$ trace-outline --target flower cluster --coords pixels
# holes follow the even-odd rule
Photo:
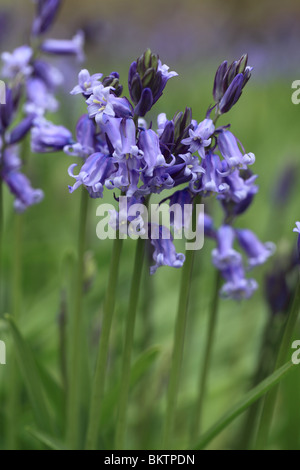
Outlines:
[[[32,46],[23,44],[11,53],[7,52],[2,53],[1,57],[3,65],[1,77],[5,79],[5,103],[0,105],[0,176],[15,196],[15,209],[22,212],[29,206],[40,201],[43,197],[43,191],[32,189],[28,178],[21,173],[22,162],[18,156],[20,143],[34,126],[47,126],[44,116],[47,111],[55,112],[58,107],[58,103],[54,96],[58,87],[63,81],[63,77],[58,69],[42,58],[42,53],[76,56],[82,58],[83,37],[80,32],[71,40],[62,40],[44,39],[43,35],[51,28],[61,4],[61,0],[37,0],[36,5],[36,15],[32,24],[31,39]],[[51,147],[51,130],[47,136],[49,147]],[[38,152],[38,146],[34,149]],[[21,114],[24,116],[19,120]]]
[[[144,118],[162,94],[169,79],[178,75],[161,62],[158,56],[147,50],[143,55],[131,64],[128,77],[129,98],[122,96],[123,88],[119,82],[119,74],[115,71],[105,78],[101,73],[92,75],[86,70],[80,71],[78,83],[70,93],[83,96],[88,111],[79,119],[76,130],[76,139],[70,143],[70,132],[62,127],[42,125],[32,131],[32,146],[40,151],[63,149],[67,154],[81,158],[81,168],[76,172],[77,162],[69,167],[69,174],[76,182],[69,188],[71,193],[81,186],[85,187],[92,198],[101,198],[105,189],[118,190],[133,203],[141,203],[154,194],[166,193],[171,205],[175,202],[183,207],[186,203],[194,203],[197,196],[205,197],[216,196],[224,211],[224,224],[216,231],[211,220],[206,214],[205,221],[205,232],[217,241],[217,247],[213,252],[213,263],[221,272],[226,282],[221,291],[224,296],[237,299],[248,298],[257,287],[256,282],[245,278],[245,269],[242,257],[232,246],[236,239],[247,256],[249,269],[264,262],[274,250],[273,244],[262,244],[251,231],[234,229],[232,225],[235,218],[247,209],[258,189],[255,183],[257,176],[252,174],[249,168],[255,161],[255,154],[246,152],[228,126],[216,127],[218,117],[230,110],[240,97],[243,88],[250,77],[251,67],[247,67],[247,55],[228,66],[226,61],[221,65],[216,74],[213,93],[216,105],[209,109],[203,121],[199,122],[193,119],[191,109],[187,108],[170,119],[164,113],[158,114],[156,127]],[[184,261],[184,255],[176,253],[171,234],[167,237],[163,235],[166,231],[164,227],[149,227],[150,239],[155,251],[153,257],[156,264],[150,269],[153,273],[161,265],[181,267]],[[179,190],[172,196],[171,191],[180,186]],[[215,109],[215,117],[210,116]]]

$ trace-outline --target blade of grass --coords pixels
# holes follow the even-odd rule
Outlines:
[[[193,448],[193,450],[202,450],[222,431],[251,405],[264,395],[283,379],[285,375],[294,368],[295,371],[296,367],[292,362],[288,361],[288,362],[263,381],[256,387],[246,394],[242,400],[230,410],[207,431],[203,435],[199,442]]]
[[[21,334],[12,316],[6,315],[5,317],[9,325],[14,343],[16,356],[25,384],[38,427],[45,431],[51,431],[51,422],[49,413],[45,398],[43,386],[41,380],[35,360],[31,350]]]

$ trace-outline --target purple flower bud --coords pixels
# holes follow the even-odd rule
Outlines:
[[[269,257],[275,252],[275,247],[274,243],[270,242],[262,243],[253,232],[247,229],[241,230],[236,230],[237,239],[241,247],[245,252],[247,254],[249,266],[251,268],[261,264],[264,264]]]
[[[141,57],[131,64],[129,71],[128,85],[131,98],[134,104],[136,105],[140,102],[143,91],[148,88],[151,90],[153,100],[152,105],[156,103],[156,102],[161,96],[168,80],[178,74],[175,72],[169,72],[169,67],[162,64],[157,55],[151,53],[149,48]],[[147,97],[149,99],[150,95],[149,93]],[[143,108],[143,110],[147,108]]]
[[[52,25],[54,21],[60,6],[62,0],[37,0],[37,14],[32,26],[32,32],[33,36],[38,36],[48,31]]]
[[[152,107],[153,103],[153,97],[152,92],[150,88],[146,88],[142,91],[140,99],[134,110],[135,115],[142,117],[146,116],[147,111],[148,113]]]
[[[32,129],[31,134],[31,147],[33,152],[38,153],[42,153],[55,152],[61,150],[66,146],[71,144],[73,140],[71,132],[63,126],[58,126],[44,120],[42,120],[35,125]]]
[[[227,65],[228,65],[227,61],[224,61],[219,67],[217,70],[214,81],[213,94],[213,95],[215,102],[219,102],[222,98],[224,93],[223,86],[223,82],[225,74],[227,70]]]
[[[230,110],[236,103],[240,97],[242,93],[243,83],[244,79],[243,74],[238,74],[234,79],[226,91],[220,102],[219,108],[220,114],[224,114]]]
[[[34,115],[28,115],[12,130],[9,136],[8,143],[11,145],[17,143],[22,140],[29,131],[31,128],[33,124],[33,122],[36,116]]]
[[[79,61],[83,61],[84,59],[83,44],[84,46],[84,36],[82,31],[80,31],[70,40],[66,40],[48,39],[43,42],[41,46],[41,50],[46,53],[58,55],[69,55],[76,56]]]
[[[221,115],[229,111],[241,96],[242,90],[248,81],[251,75],[252,67],[247,67],[248,55],[244,54],[238,61],[234,61],[228,67],[227,61],[224,61],[219,67],[216,73],[214,82],[213,95],[215,102],[219,105],[218,110]]]

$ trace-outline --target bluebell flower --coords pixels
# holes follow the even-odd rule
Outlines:
[[[88,107],[88,112],[90,117],[94,117],[96,121],[99,125],[106,122],[107,117],[123,117],[127,118],[132,117],[132,112],[130,104],[126,98],[120,98],[116,97],[110,92],[111,88],[109,87],[105,87],[101,84],[93,89],[93,94],[89,97],[87,101]]]
[[[188,138],[181,140],[182,144],[189,146],[189,151],[192,153],[198,152],[199,156],[204,159],[205,155],[205,148],[211,146],[211,137],[215,131],[215,127],[211,119],[206,119],[200,123],[195,129],[190,129]]]
[[[96,193],[99,195],[96,197],[102,197],[104,184],[106,179],[114,172],[117,170],[112,160],[109,156],[100,153],[96,153],[87,158],[87,159],[81,168],[78,175],[74,175],[73,171],[77,164],[72,164],[69,168],[68,172],[71,177],[75,178],[76,181],[73,187],[69,186],[70,193],[74,192],[76,189],[82,185],[86,186],[91,192],[91,194]]]
[[[252,231],[247,229],[240,230],[236,230],[237,239],[241,247],[245,252],[247,256],[248,260],[249,267],[252,268],[260,264],[264,264],[269,257],[275,252],[275,247],[274,243],[270,242],[262,243]]]
[[[70,93],[73,95],[80,94],[84,94],[85,96],[89,96],[93,93],[93,89],[98,86],[100,85],[99,80],[102,78],[103,74],[99,73],[91,75],[90,74],[88,70],[84,69],[79,73],[78,80],[78,85],[75,86]]]
[[[83,50],[84,42],[84,35],[82,31],[79,31],[71,40],[67,40],[49,39],[45,40],[41,45],[41,50],[46,53],[58,55],[68,55],[75,56],[80,61],[84,61],[84,54]]]
[[[236,251],[233,247],[236,236],[234,229],[228,225],[222,225],[217,232],[217,248],[212,251],[212,255],[213,263],[218,269],[223,271],[229,266],[236,264],[240,264],[242,259],[241,254]]]
[[[163,226],[159,226],[155,224],[151,224],[150,229],[150,237],[151,243],[154,248],[153,259],[155,261],[155,265],[151,266],[150,270],[150,274],[153,275],[157,270],[161,266],[168,266],[176,268],[180,268],[184,265],[185,257],[182,253],[177,253],[174,245],[172,236],[170,232],[167,228]]]
[[[31,132],[31,147],[33,152],[40,153],[55,152],[63,149],[66,145],[70,145],[73,141],[72,135],[70,131],[64,127],[55,125],[43,119],[36,122]]]
[[[201,180],[200,190],[203,195],[209,195],[212,193],[221,194],[230,188],[223,180],[220,174],[221,166],[220,160],[219,156],[215,154],[210,151],[206,155],[202,163],[203,173]]]
[[[31,61],[33,55],[33,51],[31,47],[25,45],[15,49],[12,53],[6,52],[2,53],[1,57],[3,64],[2,74],[4,78],[14,79],[16,76],[21,75],[25,77],[29,76],[32,72],[32,68]]]
[[[191,154],[192,153],[188,153],[184,155],[181,154],[179,155],[180,159],[184,161],[185,165],[184,171],[184,175],[187,179],[188,182],[189,180],[189,187],[193,192],[194,190],[194,186],[196,181],[199,180],[202,175],[205,171],[203,167],[200,163],[198,157]]]
[[[47,87],[49,91],[54,92],[64,81],[64,77],[60,70],[56,67],[41,59],[34,60],[32,65],[33,67],[33,72],[32,76],[39,79],[44,82]]]
[[[223,186],[223,191],[218,197],[227,201],[232,201],[237,204],[239,204],[247,199],[249,202],[249,196],[251,202],[253,195],[257,193],[258,187],[254,184],[257,178],[257,175],[251,175],[245,179],[241,176],[241,172],[238,170],[236,170],[224,178],[223,183],[227,186]]]
[[[255,161],[255,155],[252,153],[248,153],[243,155],[239,148],[238,143],[236,138],[230,131],[226,130],[222,130],[218,135],[218,147],[222,156],[225,160],[227,165],[227,170],[228,174],[238,168],[241,169],[247,169],[247,165],[252,165]],[[227,174],[225,170],[224,175]]]
[[[244,299],[249,299],[258,288],[257,282],[253,279],[247,279],[245,276],[245,272],[243,267],[242,262],[238,262],[230,264],[222,271],[222,275],[226,282],[222,287],[220,291],[221,296],[226,299],[231,299],[235,300],[240,301]]]
[[[69,155],[76,156],[83,158],[86,158],[92,154],[95,153],[97,145],[96,144],[97,141],[96,136],[96,126],[93,120],[92,121],[87,114],[82,116],[77,122],[76,131],[76,136],[77,142],[71,144],[64,147],[64,152]]]
[[[59,106],[57,101],[45,83],[45,82],[38,78],[29,78],[26,83],[27,95],[27,102],[25,103],[24,110],[29,114],[36,113],[37,116],[43,116],[46,111],[55,112],[57,111]]]
[[[146,165],[145,169],[145,175],[152,177],[155,168],[162,166],[167,166],[165,159],[161,152],[160,148],[159,137],[152,129],[141,131],[139,139],[139,146],[143,153],[143,159]]]
[[[136,135],[136,127],[134,121],[131,119],[117,119],[113,120],[118,124],[118,129],[119,135],[113,141],[111,132],[108,131],[107,134],[110,139],[113,147],[114,147],[113,157],[118,161],[121,159],[125,159],[134,158],[141,159],[144,154],[142,150],[137,146]],[[107,130],[107,125],[102,128]],[[112,142],[116,142],[114,145]],[[108,121],[111,123],[111,120]],[[112,126],[109,127],[112,129]]]
[[[32,36],[38,36],[48,31],[52,25],[58,12],[59,8],[61,4],[61,0],[37,0],[37,9],[36,16],[33,22],[32,29]]]
[[[44,197],[43,191],[39,189],[33,189],[27,177],[20,172],[21,163],[16,153],[16,147],[10,147],[4,151],[0,174],[1,177],[10,189],[11,193],[15,196],[14,207],[17,212],[22,212],[31,205],[39,203]]]
[[[206,213],[204,213],[204,217],[203,219],[200,215],[198,222],[198,226],[200,224],[204,224],[204,226],[203,227],[199,226],[200,230],[202,229],[204,230],[204,234],[205,238],[206,236],[212,239],[217,240],[217,231],[214,226],[213,218],[209,215]]]

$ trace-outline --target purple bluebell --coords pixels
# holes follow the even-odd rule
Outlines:
[[[3,161],[1,166],[0,175],[9,188],[12,194],[15,196],[14,207],[17,212],[22,212],[31,205],[38,203],[43,199],[43,192],[39,189],[33,189],[27,177],[20,172],[21,162],[16,154],[17,148],[12,146],[3,151]]]
[[[81,157],[86,158],[95,152],[96,142],[96,127],[94,121],[90,119],[88,115],[83,115],[78,121],[76,128],[76,136],[77,142],[71,144],[64,147],[64,152],[69,155]]]
[[[89,96],[93,93],[93,89],[98,86],[100,85],[99,80],[102,78],[103,74],[99,73],[91,75],[90,74],[88,70],[84,69],[79,73],[78,78],[78,85],[75,86],[70,93],[73,95],[80,94],[82,94],[88,97]]]
[[[157,270],[161,266],[168,266],[176,268],[180,268],[184,265],[185,257],[182,253],[177,253],[174,245],[172,236],[169,230],[165,227],[152,224],[150,228],[150,237],[151,243],[154,248],[153,259],[155,261],[155,265],[151,266],[150,270],[150,274],[153,275]]]
[[[205,148],[210,146],[211,142],[211,137],[215,131],[215,127],[211,119],[206,119],[198,125],[196,129],[190,129],[188,138],[182,140],[182,144],[189,146],[189,151],[192,153],[198,152],[199,156],[204,159],[205,155]]]
[[[102,197],[105,181],[112,173],[116,171],[116,167],[110,157],[106,155],[100,153],[96,153],[87,158],[87,159],[81,168],[78,175],[74,175],[73,171],[77,164],[72,164],[69,168],[69,175],[77,180],[73,186],[74,187],[69,186],[70,193],[74,192],[79,186],[83,185],[87,187],[91,192],[90,194],[96,193],[98,196],[96,197]]]
[[[138,147],[136,139],[136,127],[134,121],[131,119],[114,119],[114,121],[117,125],[117,129],[118,135],[112,140],[112,133],[108,130],[108,126],[104,126],[103,130],[107,129],[107,134],[110,139],[112,147],[114,148],[113,156],[116,160],[117,163],[120,160],[125,159],[135,158],[140,159],[144,156],[142,149]],[[109,127],[110,131],[114,127],[113,125]],[[109,123],[112,124],[112,120],[109,120]]]
[[[49,39],[45,40],[41,45],[41,51],[45,53],[59,55],[69,55],[77,57],[78,61],[83,61],[84,59],[83,44],[84,46],[84,35],[82,31],[79,31],[71,40],[67,40]]]
[[[123,117],[128,118],[132,116],[132,110],[130,104],[126,98],[119,98],[114,96],[110,91],[110,87],[105,87],[101,84],[93,89],[93,93],[87,100],[89,116],[95,118],[96,122],[100,125],[106,121],[108,117]]]
[[[61,86],[64,81],[64,77],[60,70],[56,67],[41,59],[35,59],[32,65],[33,67],[33,77],[39,79],[44,82],[48,89],[53,92],[60,86]]]
[[[45,83],[45,82],[38,78],[29,78],[26,83],[27,93],[27,101],[24,107],[25,110],[28,114],[35,113],[39,116],[41,116],[47,111],[56,112],[58,108],[58,103],[54,96]]]
[[[223,184],[224,184],[222,193],[218,197],[227,201],[231,201],[237,204],[241,203],[247,199],[249,201],[253,195],[257,193],[258,187],[254,184],[257,178],[257,175],[246,176],[246,180],[242,176],[240,170],[235,170],[230,174],[223,179]]]
[[[222,156],[225,160],[227,165],[228,171],[227,169],[228,174],[233,171],[237,168],[242,169],[247,169],[247,165],[252,165],[255,161],[255,157],[253,153],[247,153],[242,154],[241,150],[239,148],[238,143],[236,138],[230,131],[226,130],[222,130],[218,135],[218,147]]]
[[[3,63],[2,76],[5,78],[13,79],[19,75],[26,77],[32,73],[32,69],[31,60],[33,55],[33,51],[31,47],[26,45],[16,48],[12,53],[4,52],[0,55]]]
[[[162,166],[167,166],[165,159],[161,152],[159,142],[159,136],[151,129],[147,129],[149,130],[142,131],[140,135],[139,142],[139,146],[143,153],[143,159],[146,165],[145,170],[145,175],[152,177],[155,168]]]
[[[192,155],[193,154],[189,153],[183,155],[181,154],[179,155],[180,159],[185,163],[184,174],[184,175],[187,179],[189,182],[189,188],[193,191],[195,190],[195,186],[196,182],[201,179],[202,174],[206,172],[205,171],[199,160],[197,156]]]
[[[229,187],[223,180],[220,174],[221,166],[220,160],[219,156],[209,151],[206,155],[202,163],[203,170],[203,174],[201,179],[201,183],[200,190],[203,195],[209,195],[212,193],[221,194],[226,191]]]
[[[55,19],[61,4],[61,0],[37,0],[37,9],[36,16],[33,22],[32,29],[32,36],[38,36],[48,31],[52,25]]]
[[[218,229],[217,234],[217,247],[212,251],[212,255],[213,263],[219,270],[225,270],[229,266],[241,263],[241,254],[236,251],[233,246],[236,236],[234,229],[228,225],[223,225]]]
[[[226,282],[222,287],[220,291],[220,296],[226,299],[231,299],[235,300],[240,301],[244,299],[249,299],[258,288],[257,282],[253,279],[247,279],[245,276],[245,272],[241,261],[236,263],[230,264],[221,272]]]
[[[252,231],[247,229],[242,229],[236,230],[237,239],[241,247],[245,252],[247,256],[248,260],[249,267],[252,268],[260,264],[264,264],[269,257],[274,253],[275,249],[274,243],[270,242],[262,243]]]
[[[40,153],[45,153],[58,151],[63,149],[66,145],[70,145],[73,141],[72,135],[70,131],[64,127],[55,125],[49,122],[44,119],[37,121],[31,132],[31,147],[33,152]]]

